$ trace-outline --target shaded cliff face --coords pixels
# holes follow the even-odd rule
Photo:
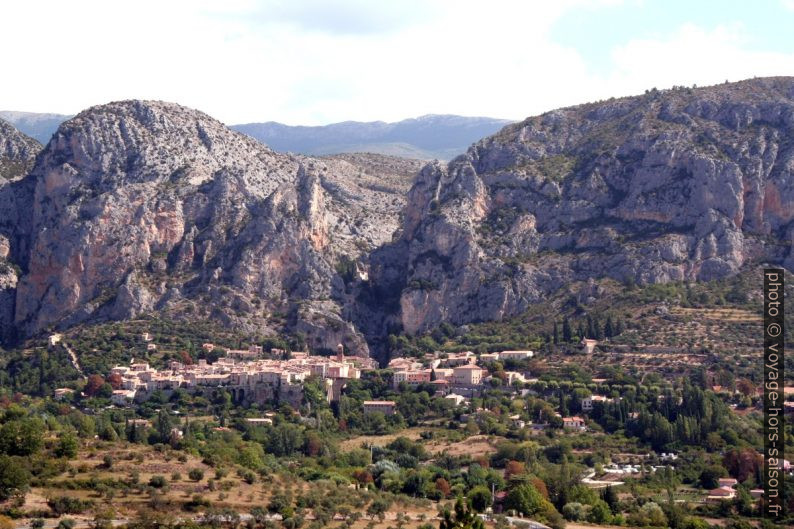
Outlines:
[[[401,239],[375,253],[371,261],[374,290],[396,292],[393,309],[404,330],[413,333],[429,330],[444,320],[454,323],[501,319],[518,314],[568,282],[605,277],[642,283],[678,280],[708,280],[733,274],[744,265],[763,261],[781,264],[794,271],[794,78],[769,78],[700,89],[679,89],[553,111],[511,126],[481,141],[447,165],[430,164],[422,170],[409,194]]]
[[[89,109],[60,126],[30,174],[32,228],[24,275],[17,288],[15,324],[24,335],[95,319],[121,319],[152,311],[183,318],[213,318],[261,335],[286,329],[304,331],[313,347],[333,347],[341,341],[358,354],[367,354],[367,344],[344,317],[345,285],[337,270],[343,257],[352,262],[369,249],[390,240],[403,199],[393,203],[393,188],[375,188],[360,177],[363,168],[343,159],[315,159],[277,154],[251,138],[231,131],[207,115],[169,103],[130,101]]]
[[[4,120],[0,119],[0,340],[9,340],[15,338],[14,319],[16,289],[20,273],[19,264],[23,261],[27,250],[30,231],[30,212],[32,204],[32,188],[28,179],[23,178],[33,167],[37,155],[43,147],[37,141],[25,135]]]

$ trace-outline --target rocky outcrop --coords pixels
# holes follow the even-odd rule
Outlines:
[[[398,219],[409,179],[391,174],[392,185],[378,184],[375,174],[365,179],[362,167],[343,159],[314,159],[276,153],[251,138],[232,131],[207,115],[171,103],[128,101],[91,108],[60,126],[29,175],[32,227],[25,271],[17,289],[15,324],[24,335],[98,319],[120,319],[151,311],[184,318],[213,318],[255,333],[301,330],[313,346],[322,347],[341,342],[357,354],[367,354],[367,344],[345,317],[345,280],[340,276],[338,262],[358,262],[362,254],[390,240]]]
[[[447,165],[431,164],[423,169],[409,194],[401,240],[375,253],[371,261],[374,290],[393,292],[394,316],[408,333],[423,332],[445,321],[457,324],[515,316],[567,283],[605,277],[640,283],[715,279],[736,273],[744,265],[761,262],[778,263],[794,271],[794,145],[794,78],[768,78],[699,89],[681,88],[552,111],[511,126],[481,141]]]
[[[15,180],[24,176],[32,167],[36,156],[42,147],[37,141],[27,136],[20,132],[9,123],[0,118],[0,177],[6,180]]]
[[[732,275],[741,268],[766,261],[794,270],[794,78],[769,78],[698,89],[683,88],[557,110],[506,127],[447,164],[433,162],[420,169],[418,162],[377,155],[342,155],[319,158],[280,154],[199,112],[163,102],[126,101],[92,108],[61,125],[26,176],[0,182],[0,330],[4,338],[106,319],[122,319],[153,311],[172,318],[217,320],[255,334],[290,332],[303,335],[312,349],[333,349],[340,341],[352,352],[363,355],[391,332],[421,333],[445,321],[455,324],[510,318],[574,281],[592,285],[582,296],[595,296],[601,277],[636,283],[708,280]]]
[[[38,142],[20,132],[8,123],[0,119],[0,340],[7,341],[15,338],[14,318],[17,282],[21,271],[19,266],[24,260],[28,245],[30,231],[31,185],[24,177],[32,168],[36,158],[42,147]]]

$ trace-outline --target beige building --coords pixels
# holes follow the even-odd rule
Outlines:
[[[473,364],[463,365],[465,366],[454,367],[451,382],[455,385],[461,385],[472,386],[481,384],[483,373],[483,369]]]
[[[530,350],[510,350],[506,351],[499,352],[499,359],[502,360],[509,360],[507,359],[519,360],[531,358],[534,356],[534,352]]]
[[[586,426],[584,421],[581,417],[576,416],[572,417],[567,417],[563,418],[563,425],[565,429],[580,431],[586,430]]]
[[[386,415],[394,415],[396,408],[396,403],[393,401],[363,401],[363,409],[365,416],[374,412],[380,412]]]

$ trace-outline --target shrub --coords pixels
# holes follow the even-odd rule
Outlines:
[[[57,526],[56,525],[56,529],[74,529],[75,525],[76,525],[76,521],[70,518],[65,518],[61,520],[60,520]]]
[[[203,479],[204,475],[204,471],[202,469],[198,468],[193,468],[188,472],[188,476],[191,480],[195,481],[199,481]]]
[[[88,500],[83,500],[76,498],[64,496],[47,499],[47,503],[50,508],[56,515],[71,514],[80,514],[92,507],[94,501]]]
[[[166,478],[161,475],[156,475],[151,477],[148,483],[150,487],[159,488],[163,488],[167,483]]]

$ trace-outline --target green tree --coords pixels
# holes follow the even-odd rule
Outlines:
[[[372,517],[377,516],[381,521],[385,518],[385,514],[388,510],[391,504],[389,500],[383,497],[377,497],[371,502],[367,508],[366,512],[368,516]]]
[[[720,465],[711,465],[703,469],[699,477],[700,486],[706,489],[713,489],[719,486],[718,479],[726,475],[726,470]]]
[[[555,510],[553,506],[534,486],[528,483],[515,486],[508,494],[505,501],[505,505],[508,509],[512,509],[527,516],[532,516],[537,514],[550,512]]]
[[[612,513],[609,507],[605,501],[599,499],[595,501],[591,508],[588,518],[590,522],[601,525],[610,523],[612,520]]]
[[[301,428],[296,425],[289,423],[282,423],[270,429],[266,443],[267,447],[267,451],[278,457],[288,456],[293,455],[302,449],[304,444],[304,437]]]
[[[485,529],[484,522],[470,506],[464,504],[462,498],[458,497],[455,504],[453,514],[449,510],[445,510],[444,514],[439,526],[440,529]]]
[[[572,341],[572,331],[569,319],[566,316],[563,321],[562,332],[562,337],[564,342],[569,343]]]
[[[478,512],[483,512],[491,505],[492,497],[490,490],[485,486],[481,485],[471,489],[468,494],[468,495],[472,508]]]
[[[37,418],[27,418],[25,419],[8,421],[0,427],[0,451],[8,455],[29,456],[37,452],[43,446],[43,435],[45,427],[44,422]]]
[[[606,321],[604,328],[604,333],[605,337],[610,338],[615,337],[615,328],[612,319],[611,315],[608,315]]]
[[[31,474],[21,463],[19,459],[5,455],[0,455],[0,499],[4,500],[9,498],[26,490],[31,480]]]
[[[165,443],[169,441],[171,431],[173,428],[173,424],[171,416],[165,409],[161,409],[157,415],[156,424],[156,428],[160,442]]]
[[[661,507],[656,502],[648,502],[641,507],[629,517],[629,523],[633,525],[645,527],[667,527],[667,519]]]
[[[61,435],[55,450],[55,455],[58,457],[62,457],[70,459],[76,457],[78,450],[78,442],[76,437],[70,432],[66,432]]]

